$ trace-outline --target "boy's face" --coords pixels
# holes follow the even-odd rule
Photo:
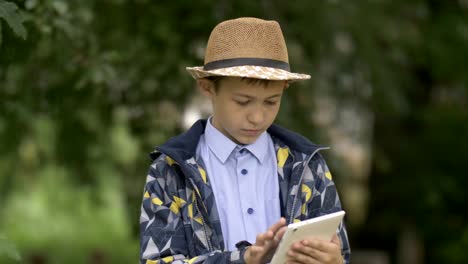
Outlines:
[[[212,125],[237,144],[249,144],[254,143],[259,136],[273,123],[279,111],[283,89],[288,86],[286,81],[269,81],[267,85],[260,82],[250,82],[237,77],[226,77],[219,80],[217,89],[212,81],[205,79],[198,80],[198,84],[203,94],[211,99],[213,108],[213,112]]]

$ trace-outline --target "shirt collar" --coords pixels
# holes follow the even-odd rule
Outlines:
[[[231,140],[223,134],[216,128],[211,124],[211,117],[210,117],[205,128],[205,139],[208,146],[211,150],[217,157],[222,163],[225,163],[228,158],[237,145]]]
[[[260,164],[262,164],[267,154],[269,147],[268,135],[266,131],[264,131],[255,142],[249,145],[242,146],[245,148],[250,152],[256,157]]]
[[[262,164],[266,156],[269,147],[268,140],[268,135],[266,131],[262,133],[259,137],[254,143],[247,145],[238,145],[231,140],[227,137],[211,124],[211,117],[210,117],[205,128],[205,139],[208,146],[222,163],[224,164],[234,150],[239,150],[245,148],[254,155],[261,164]]]

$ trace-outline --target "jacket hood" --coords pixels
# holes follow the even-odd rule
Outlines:
[[[196,150],[200,137],[204,132],[207,121],[206,119],[202,119],[194,123],[190,129],[183,133],[168,140],[167,142],[160,146],[156,147],[154,151],[149,154],[152,160],[156,159],[162,152],[175,160],[181,161],[186,160],[192,157],[195,157]],[[319,148],[323,147],[313,143],[303,136],[277,125],[273,124],[266,130],[272,137],[274,142],[279,141],[292,149],[309,155],[315,152]]]

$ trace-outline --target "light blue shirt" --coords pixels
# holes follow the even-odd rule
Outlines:
[[[210,118],[206,125],[205,132],[201,137],[197,149],[197,155],[201,156],[205,164],[209,180],[213,188],[220,219],[226,250],[231,251],[236,249],[235,244],[240,241],[246,240],[254,244],[257,234],[265,232],[271,225],[278,221],[281,215],[280,207],[276,157],[273,142],[270,136],[267,132],[262,133],[254,143],[249,145],[237,145],[218,130],[212,126]]]

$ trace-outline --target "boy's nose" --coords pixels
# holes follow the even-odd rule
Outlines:
[[[264,112],[260,110],[255,110],[251,112],[250,112],[247,118],[249,122],[256,125],[261,124],[264,120],[264,116],[265,118]]]

